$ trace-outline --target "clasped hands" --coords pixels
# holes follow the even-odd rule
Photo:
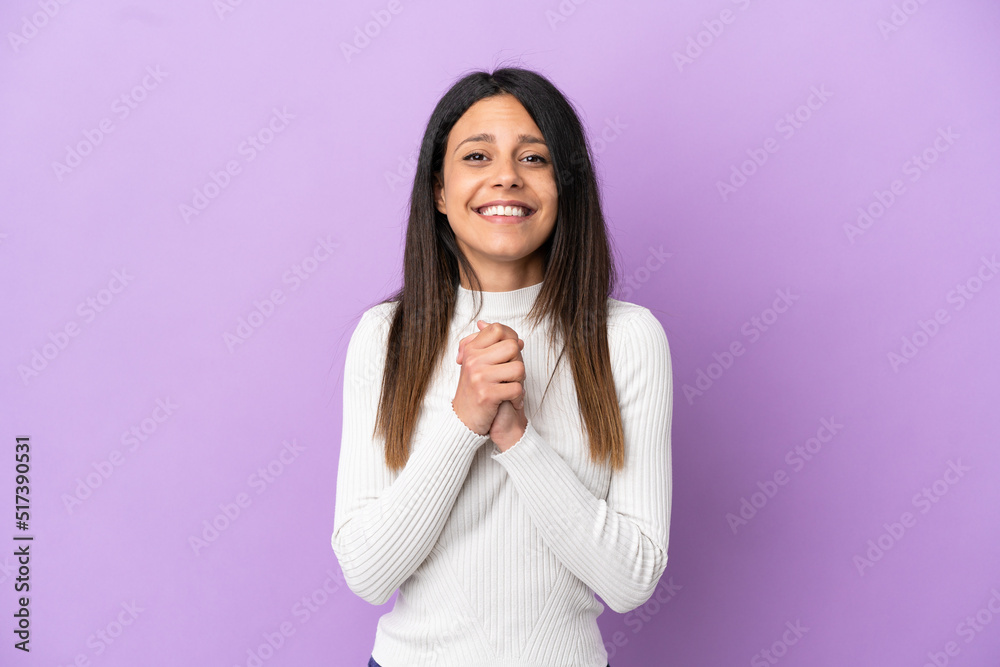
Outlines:
[[[452,402],[456,414],[471,430],[482,435],[488,435],[501,451],[505,452],[523,437],[527,422],[524,412],[524,388],[525,370],[521,352],[524,342],[512,328],[497,322],[490,323],[478,319],[479,331],[460,339],[456,361],[462,367],[455,396]]]

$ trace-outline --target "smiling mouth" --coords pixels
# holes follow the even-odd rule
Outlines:
[[[526,220],[534,216],[535,210],[524,207],[516,206],[510,207],[488,206],[473,209],[479,216],[491,222],[505,224],[515,224]],[[506,214],[509,209],[510,214]],[[485,210],[490,213],[484,213]]]

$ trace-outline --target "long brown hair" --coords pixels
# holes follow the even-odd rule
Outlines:
[[[459,248],[446,216],[436,209],[433,198],[434,177],[441,172],[447,140],[452,127],[470,106],[481,99],[503,94],[513,95],[526,109],[542,133],[553,162],[557,186],[557,216],[553,231],[542,247],[545,260],[543,286],[527,319],[536,324],[547,317],[551,324],[548,343],[564,342],[557,362],[567,353],[594,463],[610,462],[614,470],[624,466],[624,433],[613,379],[607,333],[607,301],[618,278],[606,229],[591,152],[580,121],[571,103],[548,79],[530,70],[507,66],[490,72],[477,70],[459,79],[443,96],[432,113],[422,141],[411,196],[405,242],[402,288],[379,303],[397,303],[389,330],[379,406],[373,436],[384,436],[386,465],[394,471],[403,468],[409,456],[409,444],[433,370],[440,363],[456,301],[461,267],[474,291],[481,290],[478,276]]]

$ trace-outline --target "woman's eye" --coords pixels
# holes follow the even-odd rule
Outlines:
[[[479,152],[475,152],[468,155],[463,159],[473,161],[483,161],[481,160],[476,160],[470,159],[477,156],[482,158],[486,158],[485,154]],[[523,159],[534,158],[533,162],[538,163],[545,163],[546,159],[539,155],[529,155]]]

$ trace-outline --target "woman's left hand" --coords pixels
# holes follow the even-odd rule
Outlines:
[[[521,439],[527,426],[527,420],[524,413],[524,399],[523,394],[517,401],[504,401],[500,403],[489,431],[489,437],[503,453]],[[481,330],[490,324],[480,321],[476,324]],[[478,332],[463,339],[463,343],[473,339]],[[462,351],[460,344],[458,363],[461,363]],[[523,362],[520,353],[514,359]],[[520,406],[518,408],[513,407],[515,402]]]
[[[527,423],[523,408],[523,397],[521,401],[522,408],[518,409],[514,408],[511,401],[503,401],[500,405],[490,429],[489,436],[501,451],[505,452],[521,439],[525,431]]]

